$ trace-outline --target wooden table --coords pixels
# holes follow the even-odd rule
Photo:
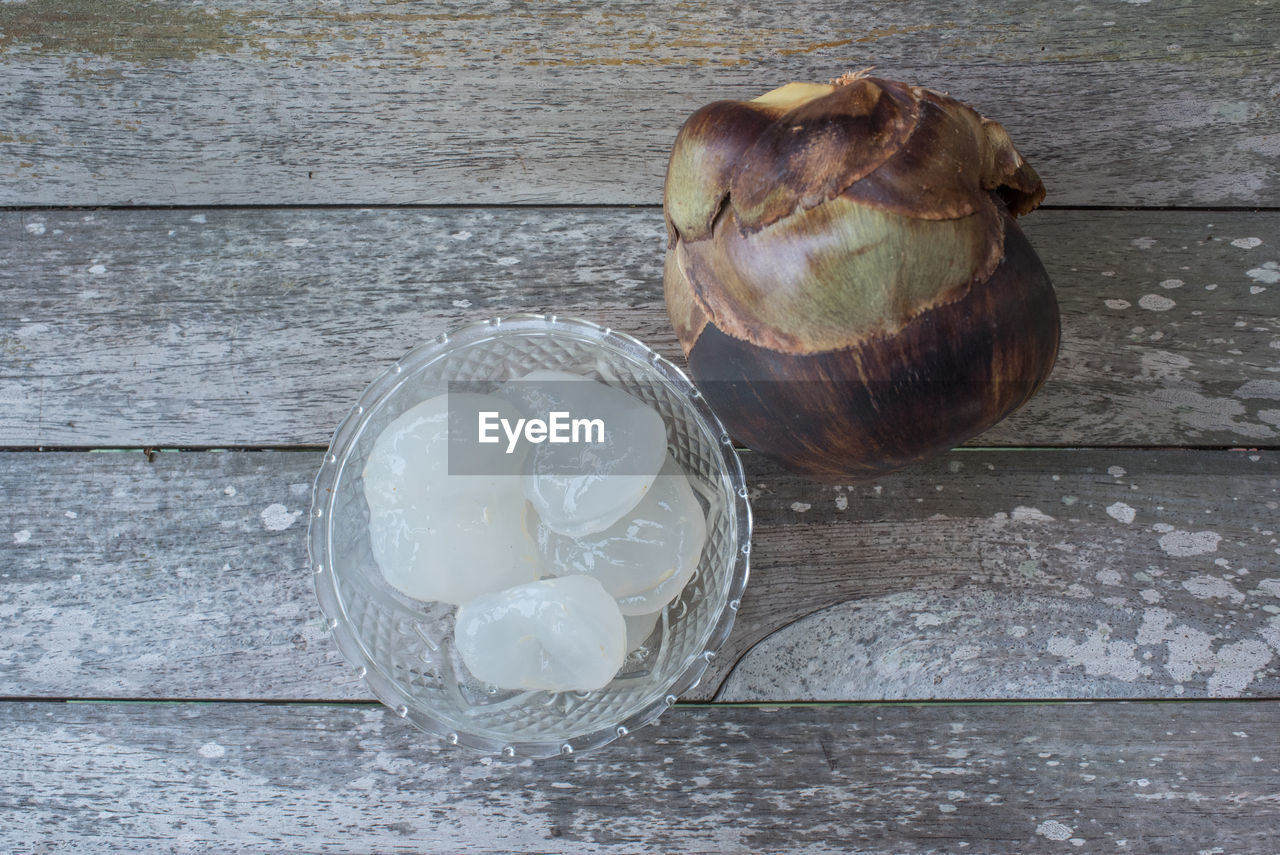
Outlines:
[[[0,522],[0,851],[45,851],[1262,852],[1280,849],[1280,182],[1280,12],[1273,1],[1223,0],[1208,7],[1157,2],[813,3],[779,12],[770,3],[471,3],[32,0],[0,4]],[[1000,120],[1049,185],[1048,205],[1024,221],[1059,290],[1065,339],[1054,377],[1025,409],[962,449],[872,484],[816,486],[745,453],[756,520],[751,584],[731,641],[702,685],[655,725],[595,753],[543,762],[478,759],[438,744],[375,703],[328,639],[311,590],[304,543],[310,484],[331,431],[364,385],[409,347],[463,321],[525,311],[587,316],[678,355],[661,303],[661,190],[666,154],[681,120],[701,103],[866,67],[950,92]]]

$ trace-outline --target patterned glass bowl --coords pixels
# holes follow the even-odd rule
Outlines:
[[[595,748],[654,720],[684,692],[695,686],[730,631],[747,578],[751,522],[743,471],[730,439],[707,404],[680,370],[636,339],[582,320],[523,315],[467,326],[414,349],[370,385],[336,431],[315,483],[308,538],[317,596],[337,644],[378,699],[417,726],[454,744],[507,756],[545,757]],[[506,691],[480,683],[465,668],[452,645],[454,606],[412,600],[387,584],[372,557],[361,474],[375,438],[389,423],[413,405],[445,391],[448,381],[503,381],[537,368],[559,369],[593,377],[628,392],[657,410],[666,422],[669,452],[685,471],[706,512],[708,539],[697,571],[680,596],[664,610],[652,635],[628,657],[617,678],[595,692]]]

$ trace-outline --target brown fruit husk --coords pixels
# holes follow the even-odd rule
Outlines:
[[[1057,304],[1045,270],[1012,217],[1032,210],[1044,197],[1044,186],[1013,146],[1003,128],[958,101],[930,90],[863,75],[849,75],[829,85],[790,84],[750,102],[716,101],[696,112],[681,129],[672,152],[663,199],[669,238],[664,278],[668,312],[702,393],[737,439],[797,470],[832,480],[872,477],[947,449],[991,426],[1029,398],[1052,370],[1060,337]]]

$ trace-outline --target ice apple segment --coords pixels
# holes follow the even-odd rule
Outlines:
[[[627,628],[615,602],[596,580],[585,576],[546,579],[479,596],[458,609],[455,624],[455,645],[463,663],[477,679],[508,690],[591,691],[605,687],[621,668],[626,651]]]
[[[539,574],[536,553],[525,519],[526,505],[519,478],[508,475],[450,475],[448,471],[449,400],[469,410],[488,410],[519,418],[511,404],[501,398],[470,393],[436,396],[411,408],[389,424],[376,439],[363,472],[363,491],[370,511],[369,534],[374,559],[388,583],[412,599],[461,604],[481,594],[537,580]]]
[[[513,400],[527,417],[548,419],[551,412],[567,412],[571,418],[600,419],[605,426],[603,442],[540,443],[531,448],[525,463],[524,492],[544,524],[552,530],[571,537],[600,532],[610,527],[638,504],[655,479],[666,453],[666,427],[657,412],[625,392],[583,376],[560,371],[536,370],[503,387],[503,394]]]
[[[640,615],[658,611],[675,599],[696,570],[707,536],[704,512],[680,467],[668,454],[657,478],[636,507],[604,531],[572,538],[559,533],[540,520],[536,526],[536,545],[544,568],[559,576],[579,574],[595,577],[618,602],[623,615]]]

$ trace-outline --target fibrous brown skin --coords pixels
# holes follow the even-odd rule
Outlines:
[[[852,74],[830,85],[790,84],[750,102],[721,101],[702,108],[684,124],[673,149],[664,197],[669,243],[664,276],[668,311],[697,383],[737,439],[801,471],[832,479],[870,477],[944,450],[994,424],[1030,397],[1048,375],[1056,356],[1059,328],[1056,300],[1045,271],[1011,216],[1031,211],[1045,195],[1040,179],[1015,150],[1002,127],[945,95],[891,81]]]

